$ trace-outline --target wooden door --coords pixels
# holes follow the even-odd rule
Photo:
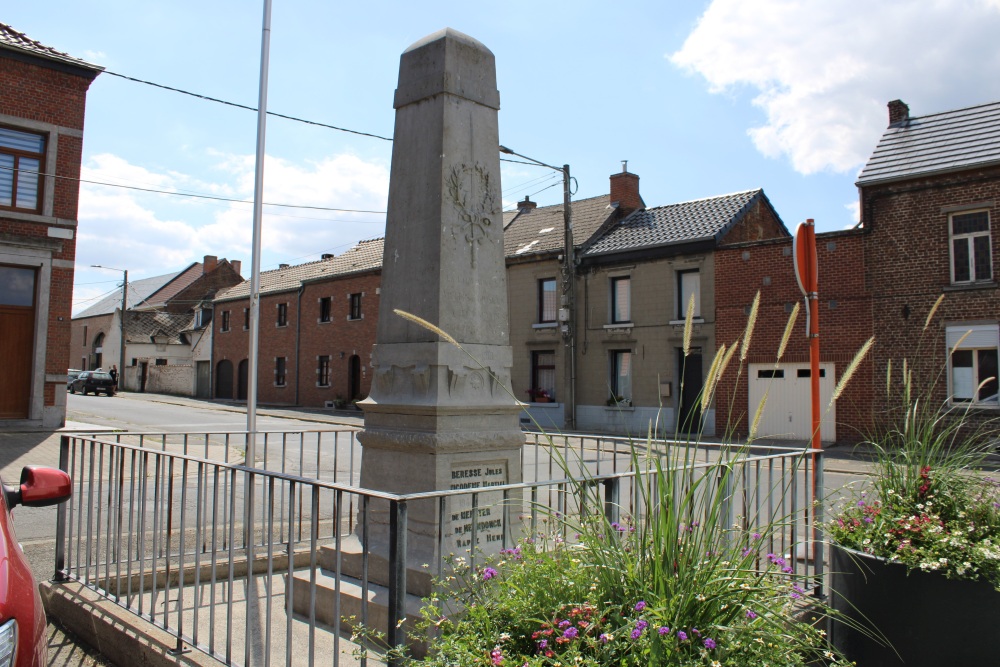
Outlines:
[[[0,358],[4,359],[4,390],[0,392],[0,419],[27,419],[29,415],[34,362],[35,314],[35,269],[4,266],[0,268]]]

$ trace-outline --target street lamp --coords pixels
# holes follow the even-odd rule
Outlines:
[[[575,254],[572,228],[571,205],[571,185],[570,166],[566,163],[560,168],[518,153],[500,144],[499,151],[504,154],[517,156],[535,165],[547,168],[561,173],[563,180],[564,220],[563,291],[567,316],[563,331],[567,343],[569,360],[564,366],[564,372],[569,398],[569,409],[566,414],[566,428],[575,428],[575,268]]]
[[[120,269],[98,265],[91,265],[91,268],[99,268],[107,270],[120,271],[123,273],[122,295],[122,300],[120,320],[120,349],[118,375],[119,375],[119,384],[124,386],[125,358],[125,346],[126,342],[125,333],[125,316],[127,309],[127,297],[128,275],[127,270]]]

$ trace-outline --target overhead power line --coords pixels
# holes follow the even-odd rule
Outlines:
[[[102,73],[131,81],[209,101],[255,112],[259,111],[256,107],[232,102],[170,86],[148,81],[106,70]],[[391,142],[392,138],[357,130],[350,129],[270,111],[266,111],[267,115],[278,117],[285,119],[334,130]]]

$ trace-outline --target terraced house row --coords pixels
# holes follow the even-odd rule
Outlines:
[[[611,176],[608,194],[571,203],[573,252],[567,252],[563,205],[540,207],[527,199],[504,216],[513,388],[525,406],[522,424],[644,436],[651,422],[666,434],[688,430],[745,435],[765,393],[768,398],[758,426],[758,436],[805,439],[810,436],[808,347],[802,316],[782,359],[775,355],[789,315],[802,296],[794,280],[791,232],[761,188],[648,208],[639,192],[639,177],[625,169]],[[858,181],[862,221],[853,229],[818,235],[821,347],[822,440],[860,440],[891,403],[886,396],[886,368],[906,357],[922,382],[939,378],[934,397],[989,417],[997,407],[998,307],[992,222],[1000,196],[1000,102],[915,118],[899,100],[889,103],[889,125]],[[366,396],[371,382],[370,356],[378,311],[382,243],[376,238],[338,256],[262,273],[259,396],[261,402],[335,407]],[[219,293],[215,301],[213,351],[214,396],[245,398],[249,285],[245,283]],[[740,339],[757,292],[762,302],[752,344],[729,365],[711,402],[699,400],[714,354]],[[835,385],[859,348],[873,335],[877,345],[834,405],[830,401]],[[692,335],[684,342],[685,312],[694,303]],[[927,313],[943,293],[937,318],[925,329]]]

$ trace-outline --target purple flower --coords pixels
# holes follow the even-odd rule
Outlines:
[[[701,632],[696,628],[692,628],[692,633],[697,636],[701,636]]]
[[[857,503],[857,507],[861,508],[864,507],[865,507],[865,503],[863,500],[859,500]]]
[[[573,627],[569,627],[564,631],[563,636],[568,639],[572,639],[578,636],[578,632],[577,628]]]
[[[742,557],[746,557],[752,553],[752,549],[750,548],[744,548],[742,552]]]
[[[646,602],[641,600],[640,601],[636,603],[635,608],[634,606],[635,611],[642,611],[646,606]]]
[[[610,639],[609,635],[605,633],[603,633],[599,636],[599,640],[600,640],[602,644],[607,644]]]
[[[715,649],[717,645],[715,641],[710,638],[706,638],[703,643],[706,649],[710,650]]]
[[[498,571],[491,567],[486,567],[483,571],[482,576],[484,581],[489,580],[495,577],[499,574]]]
[[[790,573],[793,571],[791,567],[789,566],[784,566],[786,567],[782,567],[782,572],[788,574],[786,573]]]
[[[688,638],[687,634],[683,631],[678,631],[677,633],[677,637],[679,641],[686,641]]]
[[[562,620],[558,625],[559,628],[563,628],[567,627],[571,625],[571,621],[567,620]]]
[[[754,532],[752,536],[755,541],[758,540],[760,540],[762,536],[761,535],[759,532]]]
[[[638,639],[641,635],[642,631],[637,628],[630,633],[630,637],[634,640]]]
[[[746,613],[746,618],[750,620],[756,619],[757,615],[755,612],[751,610],[747,610]]]
[[[547,648],[549,642],[545,639],[543,639],[538,642],[538,650],[541,651]]]
[[[663,626],[661,626],[658,630],[658,632],[661,636],[669,634],[670,630],[669,627]]]
[[[648,622],[642,619],[638,619],[636,623],[636,629],[640,630],[641,631],[645,630],[648,626]]]

